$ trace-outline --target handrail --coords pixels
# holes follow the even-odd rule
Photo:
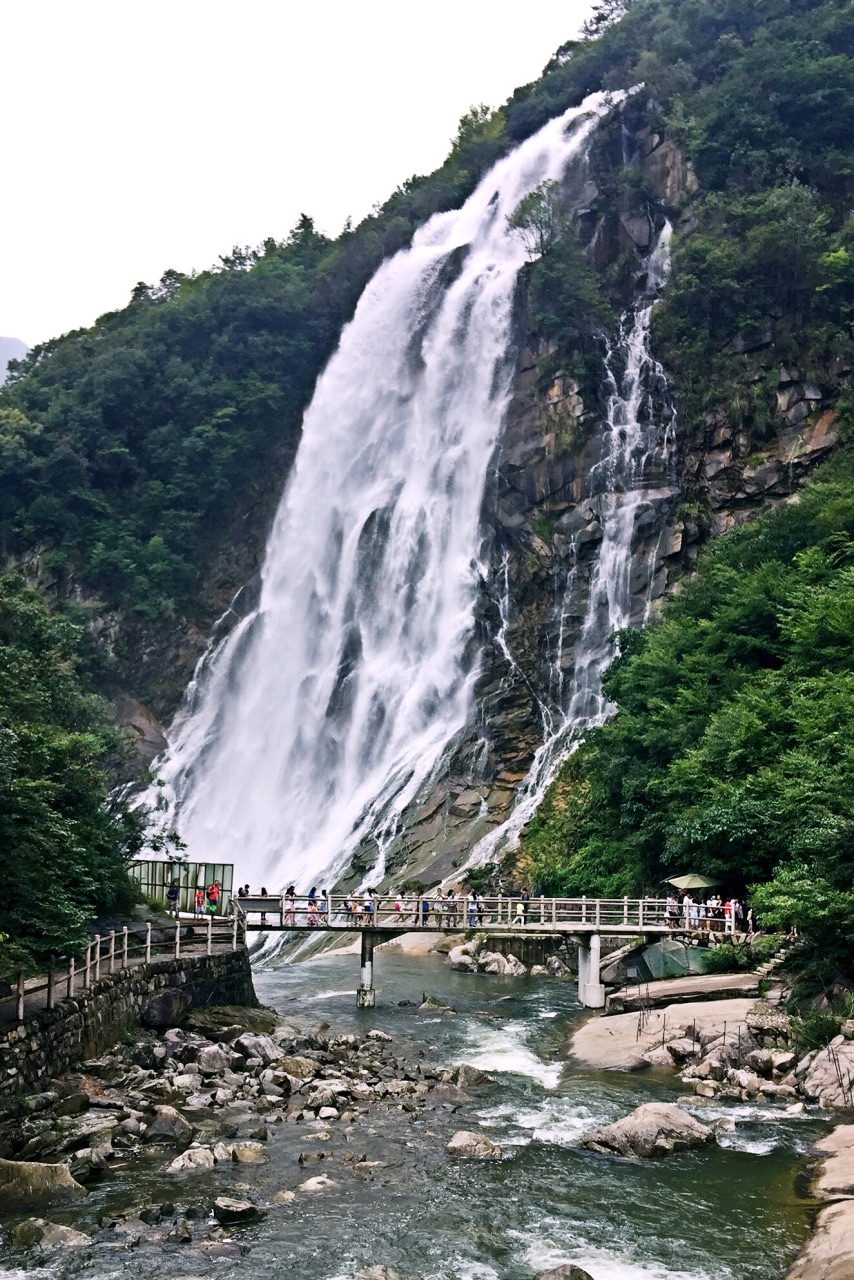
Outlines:
[[[265,925],[279,929],[295,928],[352,929],[459,928],[505,925],[577,926],[602,932],[614,927],[622,931],[683,927],[681,916],[669,914],[666,900],[651,897],[635,899],[550,898],[544,897],[524,899],[516,895],[496,895],[471,903],[465,895],[452,898],[434,894],[364,894],[270,895],[251,894],[235,900],[236,914],[243,928],[262,929]]]
[[[62,962],[53,970],[27,979],[19,971],[13,992],[0,998],[0,1011],[15,1000],[15,1021],[22,1022],[26,1015],[26,1002],[35,996],[45,994],[45,1006],[49,1011],[56,1007],[58,990],[64,989],[62,998],[73,998],[79,989],[87,991],[100,979],[102,959],[106,960],[107,977],[152,961],[152,956],[179,957],[182,951],[181,929],[193,928],[194,921],[185,918],[174,921],[174,928],[164,924],[162,931],[171,934],[166,940],[153,937],[151,923],[146,924],[144,935],[132,934],[127,925],[102,937],[96,934],[88,943],[81,961],[73,957]],[[193,933],[182,941],[185,948],[202,947],[201,954],[213,955],[214,948],[236,950],[245,943],[245,924],[242,935],[235,917],[206,917],[204,932]]]

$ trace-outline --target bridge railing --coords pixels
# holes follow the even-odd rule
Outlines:
[[[92,937],[81,957],[58,960],[52,971],[30,977],[18,973],[12,992],[0,998],[0,1023],[20,1022],[35,1008],[53,1009],[58,1001],[90,990],[94,984],[110,974],[166,957],[178,958],[184,953],[211,955],[224,950],[235,950],[245,942],[245,921],[235,913],[230,917],[210,917],[194,922],[184,917],[173,922],[125,927]]]
[[[488,926],[562,928],[573,926],[604,931],[610,928],[621,931],[659,929],[669,924],[676,928],[682,924],[681,916],[668,917],[666,900],[653,898],[634,899],[558,898],[537,897],[526,900],[519,897],[501,896],[478,899],[474,907],[464,896],[451,899],[430,895],[344,895],[319,893],[315,895],[249,895],[235,899],[237,913],[249,927],[349,929],[476,928]]]

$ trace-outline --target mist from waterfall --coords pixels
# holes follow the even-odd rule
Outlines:
[[[650,617],[657,551],[636,552],[638,518],[642,510],[668,494],[669,462],[676,418],[667,394],[666,377],[650,348],[650,328],[653,311],[669,269],[672,227],[666,222],[649,257],[644,291],[636,306],[622,316],[616,341],[608,347],[605,364],[609,388],[605,456],[589,473],[586,499],[604,533],[590,573],[588,599],[579,637],[571,649],[572,658],[567,677],[564,671],[568,604],[577,588],[578,548],[573,546],[561,590],[556,591],[554,619],[557,638],[552,665],[552,699],[539,702],[544,738],[521,785],[511,817],[475,845],[466,865],[475,866],[492,860],[502,848],[514,846],[524,825],[533,817],[560,765],[579,743],[585,730],[603,723],[615,711],[603,693],[602,676],[615,655],[614,634],[629,625],[643,625]],[[503,631],[508,620],[502,615]]]
[[[368,837],[377,843],[373,880],[383,875],[385,849],[397,831],[401,814],[472,719],[477,660],[472,635],[481,539],[480,518],[487,473],[506,414],[513,378],[512,320],[514,288],[526,251],[506,221],[524,195],[546,179],[562,180],[573,165],[584,166],[591,133],[616,96],[596,95],[548,124],[490,170],[460,210],[436,215],[416,233],[412,246],[384,263],[369,283],[305,414],[301,444],[266,547],[259,605],[204,657],[154,773],[162,781],[142,798],[164,827],[177,827],[193,859],[238,863],[238,877],[274,892],[289,883],[330,882]]]

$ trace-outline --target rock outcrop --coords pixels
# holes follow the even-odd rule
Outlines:
[[[490,1159],[502,1159],[502,1149],[484,1135],[471,1131],[461,1130],[454,1134],[446,1147],[446,1151],[451,1155],[463,1158]]]
[[[633,1158],[646,1158],[655,1157],[714,1143],[715,1137],[712,1129],[696,1120],[679,1106],[665,1103],[647,1103],[639,1107],[628,1116],[612,1124],[597,1129],[582,1141],[581,1147],[600,1153]]]

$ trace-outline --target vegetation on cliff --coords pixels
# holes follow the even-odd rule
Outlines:
[[[851,959],[854,915],[854,600],[854,456],[848,451],[822,468],[794,502],[714,542],[701,557],[696,574],[667,606],[659,624],[621,634],[620,655],[606,676],[606,691],[618,710],[614,719],[592,733],[566,764],[544,807],[528,828],[523,847],[543,892],[631,895],[688,870],[716,877],[735,890],[766,881],[754,902],[772,928],[794,924],[821,945],[828,965]]]
[[[94,913],[129,906],[133,899],[124,867],[142,843],[139,820],[120,803],[110,802],[107,783],[124,744],[109,717],[107,704],[85,690],[81,677],[83,628],[50,613],[41,597],[13,575],[0,576],[0,899],[0,974],[42,970],[57,959],[79,954],[86,937],[86,926]]]

